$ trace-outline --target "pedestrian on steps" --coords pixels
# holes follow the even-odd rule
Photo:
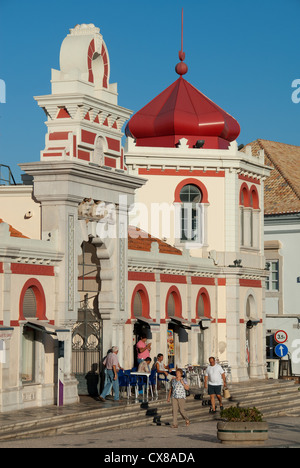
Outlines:
[[[185,421],[187,426],[189,426],[190,422],[187,414],[185,409],[186,393],[189,389],[187,382],[183,377],[183,369],[176,369],[176,376],[171,381],[171,385],[167,401],[170,402],[172,395],[172,401],[173,423],[172,428],[178,428],[178,410]]]
[[[122,369],[119,363],[117,355],[119,350],[117,346],[113,346],[111,354],[110,352],[104,362],[106,368],[107,376],[107,380],[103,390],[99,398],[103,403],[107,395],[110,394],[112,387],[114,391],[114,401],[119,401],[119,388],[118,373],[120,369]]]
[[[216,405],[215,398],[216,396],[220,404],[220,410],[223,410],[222,395],[221,397],[222,389],[222,385],[226,386],[226,377],[225,372],[221,366],[217,364],[214,357],[210,357],[209,360],[210,365],[207,368],[205,372],[204,388],[208,390],[208,394],[210,397],[211,402],[211,406],[210,413],[216,413]]]

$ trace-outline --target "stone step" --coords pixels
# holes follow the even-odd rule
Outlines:
[[[146,409],[141,409],[140,404],[129,403],[125,401],[115,406],[105,407],[105,403],[96,403],[92,409],[84,410],[79,405],[78,410],[72,408],[73,412],[52,416],[48,418],[35,419],[22,421],[12,424],[5,424],[0,427],[0,440],[8,440],[33,437],[42,437],[66,433],[97,432],[119,428],[126,428],[135,426],[146,426],[153,423],[153,417],[146,416]],[[300,393],[297,386],[292,382],[285,381],[284,385],[280,382],[261,381],[255,384],[252,383],[248,386],[237,384],[231,386],[232,401],[224,400],[224,406],[234,406],[238,403],[242,406],[255,406],[263,413],[264,417],[276,416],[283,414],[300,414]],[[209,414],[209,406],[202,406],[202,400],[195,400],[191,394],[186,403],[186,409],[192,420],[196,422],[211,420],[214,416]],[[160,399],[149,402],[149,409],[157,408],[157,412],[161,417],[161,422],[165,424],[172,421],[171,406],[167,403],[165,394],[160,394]],[[200,393],[195,388],[192,393]]]

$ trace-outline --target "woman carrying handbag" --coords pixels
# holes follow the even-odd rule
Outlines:
[[[173,423],[172,428],[178,428],[178,410],[186,423],[186,427],[190,425],[190,421],[185,410],[186,392],[190,390],[186,380],[183,379],[183,373],[182,369],[176,369],[176,377],[172,378],[171,385],[167,401],[170,402],[172,395],[172,401]]]

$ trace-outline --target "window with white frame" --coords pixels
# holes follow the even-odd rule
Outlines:
[[[187,184],[181,189],[180,194],[180,201],[182,202],[181,213],[181,241],[199,241],[200,235],[200,222],[199,205],[202,199],[202,194],[199,188],[195,185],[191,184]]]
[[[279,260],[268,260],[270,267],[269,271],[270,273],[266,280],[266,290],[269,291],[279,291]]]

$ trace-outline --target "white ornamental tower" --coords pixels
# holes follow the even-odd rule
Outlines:
[[[111,167],[123,170],[123,155],[121,146],[122,128],[132,113],[128,110],[118,105],[117,83],[109,84],[110,64],[107,48],[99,29],[92,24],[81,24],[70,30],[70,34],[63,41],[60,52],[60,70],[52,69],[52,91],[50,95],[36,97],[39,106],[43,108],[48,118],[46,123],[48,130],[46,137],[45,148],[41,153],[41,161],[66,160]]]

